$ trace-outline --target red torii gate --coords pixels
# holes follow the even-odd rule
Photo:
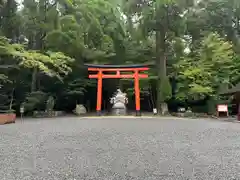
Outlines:
[[[93,78],[98,79],[97,96],[97,103],[96,110],[99,115],[101,114],[102,96],[102,79],[109,78],[128,78],[126,79],[133,78],[134,80],[135,95],[136,115],[140,117],[140,98],[139,79],[142,78],[148,78],[148,74],[140,74],[140,72],[149,70],[148,65],[100,65],[88,64],[84,64],[88,67],[88,71],[98,72],[95,74],[91,74],[90,73],[89,78]],[[116,74],[104,74],[104,72],[116,72]],[[129,74],[121,74],[121,72],[129,72]]]

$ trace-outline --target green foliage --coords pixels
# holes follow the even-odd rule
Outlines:
[[[7,81],[8,77],[6,75],[2,74],[0,74],[0,82],[4,82]]]
[[[231,73],[230,71],[230,80],[231,84],[235,85],[239,83],[240,81],[240,70],[239,72],[240,66],[240,55],[238,54],[236,54],[233,59],[233,64],[230,69]]]
[[[66,56],[62,53],[53,53],[51,52],[44,54],[34,51],[27,51],[29,52],[19,53],[17,54],[20,59],[21,59],[20,66],[23,66],[32,69],[32,68],[36,68],[47,75],[53,77],[55,76],[61,79],[61,74],[65,75],[69,73],[71,70],[71,69],[68,65],[71,61],[72,63],[72,59]]]
[[[5,92],[1,91],[0,92],[0,98],[1,102],[0,106],[0,110],[8,110],[9,109],[9,105],[10,101],[9,96],[3,93]]]
[[[67,88],[65,92],[67,96],[77,96],[84,95],[85,91],[86,93],[86,88],[90,86],[92,86],[92,82],[88,80],[76,79],[75,80],[68,83]]]
[[[139,83],[140,89],[140,91],[141,95],[145,95],[149,96],[151,92],[150,91],[150,81],[147,79],[140,79]],[[125,86],[129,88],[126,88],[126,92],[128,95],[129,96],[134,96],[135,92],[135,88],[130,86],[134,84],[134,80],[130,79],[122,79],[121,82],[122,86]]]
[[[23,104],[25,111],[26,112],[30,112],[34,110],[40,110],[44,108],[47,98],[47,94],[43,92],[39,91],[35,91],[37,92],[33,92],[26,95],[26,98]]]
[[[14,46],[9,43],[9,39],[5,38],[7,37],[1,36],[0,37],[0,56],[5,56],[14,55],[16,52],[15,46]]]
[[[0,57],[3,56],[10,56],[18,61],[20,66],[26,67],[29,68],[37,68],[42,72],[50,76],[55,76],[59,78],[61,78],[61,74],[65,74],[64,75],[68,74],[71,70],[69,66],[70,63],[74,61],[72,59],[60,52],[47,52],[44,54],[37,51],[29,50],[25,50],[23,46],[19,44],[10,44],[6,38],[2,37],[0,37]]]
[[[215,33],[211,33],[203,39],[200,47],[196,50],[194,59],[187,56],[180,61],[175,67],[178,72],[178,81],[177,98],[183,100],[185,99],[194,100],[204,99],[207,96],[212,96],[217,94],[221,84],[225,83],[229,83],[229,79],[231,72],[231,68],[233,64],[234,57],[234,53],[232,49],[232,45],[228,42]]]
[[[178,70],[178,78],[177,95],[177,99],[182,100],[191,99],[195,100],[202,99],[207,95],[213,92],[213,90],[210,86],[211,84],[209,81],[210,77],[211,79],[211,74],[196,63],[197,62],[187,58],[182,60],[176,65],[176,69]]]

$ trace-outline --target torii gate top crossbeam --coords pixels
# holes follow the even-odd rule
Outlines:
[[[118,69],[125,68],[123,69],[136,68],[134,69],[139,68],[147,67],[151,64],[142,64],[126,65],[103,65],[89,64],[85,64],[85,66],[87,66],[89,68],[112,68],[116,69],[116,68]]]
[[[106,78],[135,78],[135,76],[138,76],[140,78],[146,78],[149,76],[146,74],[138,74],[142,71],[146,71],[150,69],[144,65],[100,65],[86,64],[87,67],[88,65],[88,71],[94,71],[101,72],[101,78],[105,79]],[[91,74],[90,73],[89,78],[99,78],[99,73],[97,74]],[[103,72],[116,72],[116,74],[103,74]],[[121,72],[134,72],[134,74],[121,74]]]

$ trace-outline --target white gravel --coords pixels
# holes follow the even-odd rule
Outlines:
[[[190,180],[195,179],[200,180],[236,180],[240,179],[240,123],[221,122],[206,120],[192,120],[144,118],[105,119],[93,118],[60,118],[58,119],[30,119],[23,122],[19,121],[15,124],[0,126],[0,180],[109,180],[120,180],[124,179],[129,180],[137,179],[142,180]]]

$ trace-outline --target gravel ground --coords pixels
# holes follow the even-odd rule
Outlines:
[[[127,118],[122,119],[110,118],[88,118],[84,119],[76,118],[60,118],[58,119],[34,119],[7,125],[0,126],[0,180],[79,180],[83,179],[90,180],[133,180],[137,179],[142,180],[158,180],[162,179],[167,180],[197,179],[206,180],[226,180],[240,179],[240,123],[234,123],[205,120],[193,120],[181,119]]]

